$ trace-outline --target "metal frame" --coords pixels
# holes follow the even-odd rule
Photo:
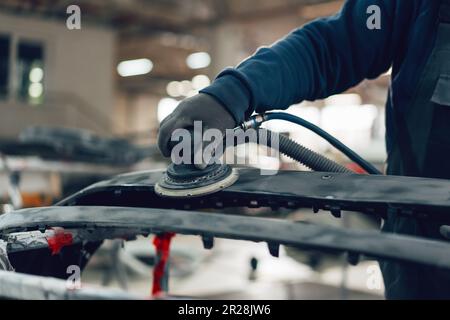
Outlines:
[[[106,289],[99,287],[84,287],[75,289],[70,286],[66,281],[54,278],[30,275],[0,270],[0,297],[5,297],[11,299],[40,300],[140,300],[143,298],[120,290]]]
[[[75,258],[84,255],[85,262],[94,253],[103,240],[120,238],[133,239],[138,235],[157,234],[171,232],[200,236],[206,249],[212,249],[215,237],[261,242],[267,242],[270,254],[277,256],[281,244],[308,250],[317,250],[325,252],[345,252],[353,264],[365,257],[393,260],[450,269],[450,243],[441,241],[405,236],[347,229],[255,217],[199,212],[194,210],[209,208],[214,209],[232,207],[311,208],[316,212],[320,209],[328,210],[337,218],[342,210],[356,211],[383,217],[389,212],[411,217],[449,223],[450,199],[450,181],[433,179],[310,172],[283,171],[273,176],[262,176],[257,169],[240,169],[238,182],[228,188],[217,193],[194,198],[178,199],[161,198],[154,191],[155,183],[161,178],[163,171],[157,170],[121,175],[109,180],[97,183],[60,202],[57,206],[19,210],[0,216],[0,236],[7,244],[8,255],[40,252],[39,258],[45,256],[42,263],[52,264],[54,260],[49,255],[48,239],[54,235],[54,227],[65,228],[64,232],[71,234],[72,242],[62,250],[61,264],[50,270],[55,273]],[[35,275],[42,271],[30,269]]]
[[[76,206],[74,207],[49,207],[20,210],[0,216],[0,234],[4,237],[11,233],[35,230],[46,230],[53,227],[84,229],[84,233],[77,232],[73,238],[82,241],[99,241],[107,238],[130,237],[140,234],[144,235],[168,232],[201,236],[206,248],[212,248],[214,237],[260,242],[267,242],[271,254],[277,256],[280,243],[304,249],[319,250],[330,252],[347,252],[354,256],[362,255],[374,258],[403,261],[450,269],[450,243],[413,237],[379,233],[375,231],[363,231],[292,222],[276,219],[260,218],[178,210],[120,207]],[[10,248],[19,246],[14,244],[10,237]]]
[[[306,172],[298,171],[281,171],[274,175],[261,175],[258,169],[239,169],[239,179],[235,184],[219,192],[204,196],[179,199],[169,199],[158,196],[153,189],[165,171],[159,170],[138,172],[116,176],[112,179],[97,183],[60,202],[58,205],[69,206],[80,205],[127,206],[139,207],[189,210],[214,208],[219,209],[230,207],[269,207],[275,209],[283,207],[292,209],[301,208],[310,208],[316,211],[323,209],[338,217],[343,210],[374,214],[383,218],[390,212],[409,217],[438,220],[450,224],[450,180],[391,176],[380,176],[339,173]]]

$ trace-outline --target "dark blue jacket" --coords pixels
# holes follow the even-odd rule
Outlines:
[[[338,15],[316,20],[292,32],[288,36],[267,48],[261,48],[252,56],[235,68],[227,69],[220,73],[212,85],[200,91],[215,97],[230,111],[238,122],[242,121],[245,114],[250,114],[254,111],[261,112],[273,109],[284,109],[299,101],[321,99],[333,94],[340,93],[366,79],[376,78],[393,66],[391,89],[387,104],[387,138],[388,150],[395,129],[392,119],[392,108],[403,112],[407,109],[436,37],[440,0],[348,0]],[[367,8],[371,5],[378,5],[381,10],[381,29],[370,30],[367,26],[368,13]]]

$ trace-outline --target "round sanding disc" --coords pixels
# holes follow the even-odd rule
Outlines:
[[[162,180],[155,185],[155,192],[159,195],[163,197],[183,198],[188,197],[197,197],[217,192],[232,185],[232,184],[238,180],[239,175],[237,170],[228,166],[222,165],[218,165],[218,166],[206,172],[204,176],[198,175],[198,173],[193,181],[191,175],[185,182],[181,179],[174,179],[167,171]]]

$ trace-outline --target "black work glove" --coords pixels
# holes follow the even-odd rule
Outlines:
[[[200,93],[192,97],[183,100],[175,110],[161,122],[158,137],[158,145],[161,152],[165,157],[170,157],[173,144],[171,141],[171,136],[175,129],[192,129],[194,126],[194,121],[202,121],[202,125],[203,131],[214,128],[220,130],[224,136],[226,129],[231,129],[235,127],[236,123],[233,117],[226,108],[209,95]]]

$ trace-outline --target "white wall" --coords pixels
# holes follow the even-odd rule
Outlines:
[[[89,26],[84,24],[81,16],[82,30],[67,30],[64,20],[55,20],[9,15],[0,12],[0,33],[12,34],[15,40],[19,38],[40,40],[46,44],[45,53],[45,88],[48,99],[41,106],[31,106],[12,100],[0,102],[0,136],[14,136],[24,127],[34,124],[41,124],[78,126],[101,132],[107,132],[111,131],[114,99],[114,85],[115,35],[113,31],[105,28]]]

